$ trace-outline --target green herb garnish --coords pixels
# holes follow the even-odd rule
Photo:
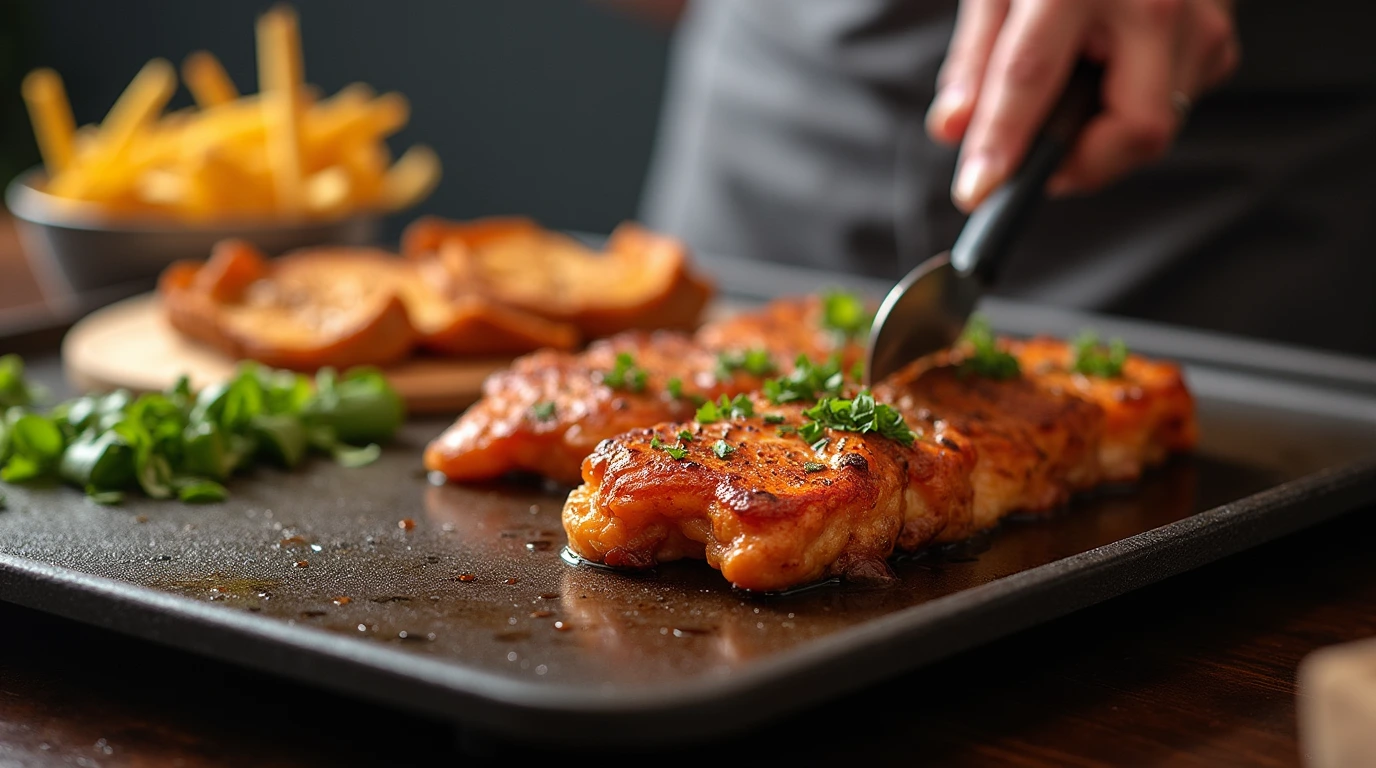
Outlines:
[[[15,482],[53,479],[81,488],[97,503],[118,504],[127,491],[138,489],[151,498],[178,498],[188,502],[220,501],[227,496],[223,481],[261,461],[294,469],[312,451],[328,454],[343,466],[359,466],[375,460],[381,451],[377,443],[390,438],[406,416],[403,401],[375,368],[359,367],[338,376],[333,369],[321,369],[314,378],[245,361],[230,379],[193,393],[185,376],[166,390],[133,396],[125,390],[70,399],[44,412],[21,406],[8,408],[0,422],[0,480]]]
[[[781,414],[770,413],[768,414],[764,414],[763,419],[766,424],[782,424],[785,420],[785,416]]]
[[[970,319],[960,339],[971,347],[970,353],[959,363],[957,370],[960,375],[976,375],[1002,381],[1020,376],[1020,367],[1016,358],[1009,353],[998,348],[997,340],[984,317],[976,315]]]
[[[682,386],[683,388],[682,380],[678,377],[672,377],[666,381],[666,391],[673,400],[681,399],[683,395]]]
[[[691,442],[693,438],[693,433],[686,429],[679,431],[678,436],[679,440],[683,442]]]
[[[873,320],[873,314],[867,310],[864,298],[854,293],[841,290],[834,290],[822,294],[823,312],[822,322],[823,326],[835,332],[846,341],[868,333]]]
[[[636,364],[634,357],[630,353],[622,352],[617,354],[613,370],[601,372],[601,382],[613,389],[619,389],[635,393],[642,392],[645,388],[648,377],[647,372]]]
[[[823,395],[839,395],[845,381],[840,370],[840,358],[834,354],[827,362],[819,365],[814,363],[805,355],[799,355],[795,362],[794,369],[787,375],[765,381],[762,386],[762,391],[773,404],[781,404],[800,401],[812,401]]]
[[[804,463],[803,467],[805,472],[812,473],[823,471],[827,467],[823,464],[809,461]]]
[[[761,348],[757,349],[725,351],[718,353],[716,368],[716,378],[720,381],[728,381],[734,376],[735,372],[742,370],[751,375],[759,377],[767,376],[776,372],[777,368],[768,350]]]
[[[1115,338],[1106,345],[1101,344],[1097,334],[1087,331],[1080,334],[1073,342],[1074,358],[1070,370],[1086,375],[1107,378],[1116,378],[1120,376],[1129,353],[1125,343],[1120,339]]]
[[[713,444],[712,449],[715,454],[718,458],[725,459],[731,454],[735,452],[735,448],[724,441],[719,439]]]
[[[813,444],[814,451],[820,451],[825,445],[824,431],[828,429],[863,433],[874,432],[910,447],[916,439],[916,435],[907,425],[901,413],[890,406],[876,402],[869,390],[863,390],[852,399],[825,397],[814,406],[804,411],[804,416],[811,420],[798,429],[798,433],[803,439]]]
[[[700,406],[695,415],[695,420],[704,424],[713,423],[725,419],[748,418],[754,415],[753,405],[747,395],[740,394],[731,399],[723,393],[717,402],[707,401]]]
[[[676,461],[681,460],[686,456],[687,452],[686,448],[680,443],[676,445],[669,445],[663,442],[656,432],[652,437],[650,447],[655,450],[661,450],[667,453],[670,457]],[[680,432],[680,439],[682,439],[683,432]]]
[[[535,404],[531,409],[532,414],[537,421],[548,421],[554,418],[555,414],[555,403],[551,401],[542,401]]]

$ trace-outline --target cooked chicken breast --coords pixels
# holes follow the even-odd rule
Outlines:
[[[820,326],[820,310],[815,300],[788,298],[705,328],[696,336],[675,332],[629,331],[592,344],[582,353],[537,352],[523,357],[485,382],[483,396],[427,447],[424,465],[456,482],[490,481],[511,473],[532,472],[571,485],[579,482],[581,462],[600,441],[637,427],[691,418],[700,402],[755,391],[766,377],[790,373],[800,352],[819,362],[838,349],[847,363],[859,357],[856,345],[837,342],[835,335]],[[644,372],[638,390],[632,380],[615,387],[604,376],[616,370],[618,355],[629,355],[636,371]]]
[[[928,433],[910,448],[878,435],[826,430],[827,445],[820,450],[764,418],[765,413],[785,416],[784,428],[802,423],[801,406],[773,406],[758,400],[756,416],[709,424],[677,423],[638,429],[602,443],[583,464],[584,483],[569,496],[563,518],[571,549],[583,557],[610,565],[638,568],[685,557],[704,558],[734,584],[750,590],[778,590],[832,576],[865,579],[889,577],[886,561],[899,541],[911,549],[930,542],[949,526],[961,531],[969,525],[972,491],[968,480],[970,456]]]
[[[1147,466],[1160,462],[1170,453],[1192,449],[1198,439],[1193,399],[1178,364],[1129,355],[1123,363],[1120,375],[1107,378],[1071,371],[1073,356],[1071,346],[1058,339],[1041,337],[1008,344],[1009,351],[1017,357],[1031,381],[1052,392],[1069,392],[1099,406],[1104,411],[1104,423],[1099,445],[1099,469],[1103,480],[1115,482],[1136,480]]]
[[[875,400],[898,410],[918,437],[910,447],[876,433],[828,429],[821,451],[792,431],[782,434],[760,417],[710,424],[672,422],[634,430],[602,442],[583,464],[583,484],[569,495],[563,514],[570,549],[580,557],[614,566],[641,568],[681,557],[703,557],[739,588],[776,591],[830,576],[873,577],[887,572],[885,562],[892,552],[963,539],[1013,513],[1044,512],[1063,505],[1073,494],[1162,460],[1168,452],[1192,447],[1196,430],[1192,407],[1178,370],[1169,365],[1130,356],[1116,381],[1067,372],[1071,353],[1067,344],[1049,339],[1017,344],[999,339],[1000,348],[1026,361],[1009,376],[984,375],[966,366],[970,350],[958,349],[920,360],[874,387]],[[802,423],[804,405],[787,409],[787,426]],[[756,413],[782,410],[756,396]],[[735,450],[713,451],[719,439]],[[674,442],[681,431],[692,438]]]

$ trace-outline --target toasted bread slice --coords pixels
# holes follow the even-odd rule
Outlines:
[[[545,229],[524,217],[494,217],[455,223],[428,216],[413,223],[403,235],[403,253],[412,258],[435,258],[444,270],[433,275],[447,294],[481,295],[503,305],[576,326],[586,337],[603,337],[627,330],[691,330],[696,328],[715,287],[690,269],[688,253],[682,243],[629,222],[614,230],[602,252],[593,250],[574,237]]]
[[[570,350],[581,340],[575,328],[474,297],[449,298],[436,291],[423,274],[423,264],[378,249],[358,247],[307,248],[270,261],[244,241],[232,240],[219,243],[207,263],[180,262],[166,269],[158,285],[173,327],[236,358],[254,359],[272,366],[300,370],[368,364],[382,366],[396,363],[422,348],[448,355],[513,355],[545,347]]]

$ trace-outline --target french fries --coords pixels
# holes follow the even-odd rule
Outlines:
[[[170,112],[165,110],[178,85],[178,72],[169,61],[155,57],[142,68],[99,124],[76,126],[61,77],[53,69],[36,69],[27,75],[21,88],[46,173],[40,189],[69,201],[98,204],[113,215],[163,217],[195,223],[332,219],[363,212],[388,213],[414,205],[433,192],[441,177],[440,159],[430,146],[414,145],[394,160],[386,140],[410,121],[410,103],[401,93],[377,93],[365,83],[354,83],[329,96],[305,81],[298,15],[289,5],[276,5],[258,17],[254,30],[258,65],[258,93],[241,93],[216,57],[204,49],[190,54],[180,67],[180,79],[194,98],[195,106]]]

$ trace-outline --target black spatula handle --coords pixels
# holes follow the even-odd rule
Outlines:
[[[950,252],[952,266],[962,275],[975,275],[985,284],[992,283],[996,273],[1027,216],[1043,198],[1045,185],[1075,142],[1081,130],[1099,110],[1102,67],[1082,59],[1076,66],[1064,90],[1017,171],[1003,185],[996,189],[971,213]]]

